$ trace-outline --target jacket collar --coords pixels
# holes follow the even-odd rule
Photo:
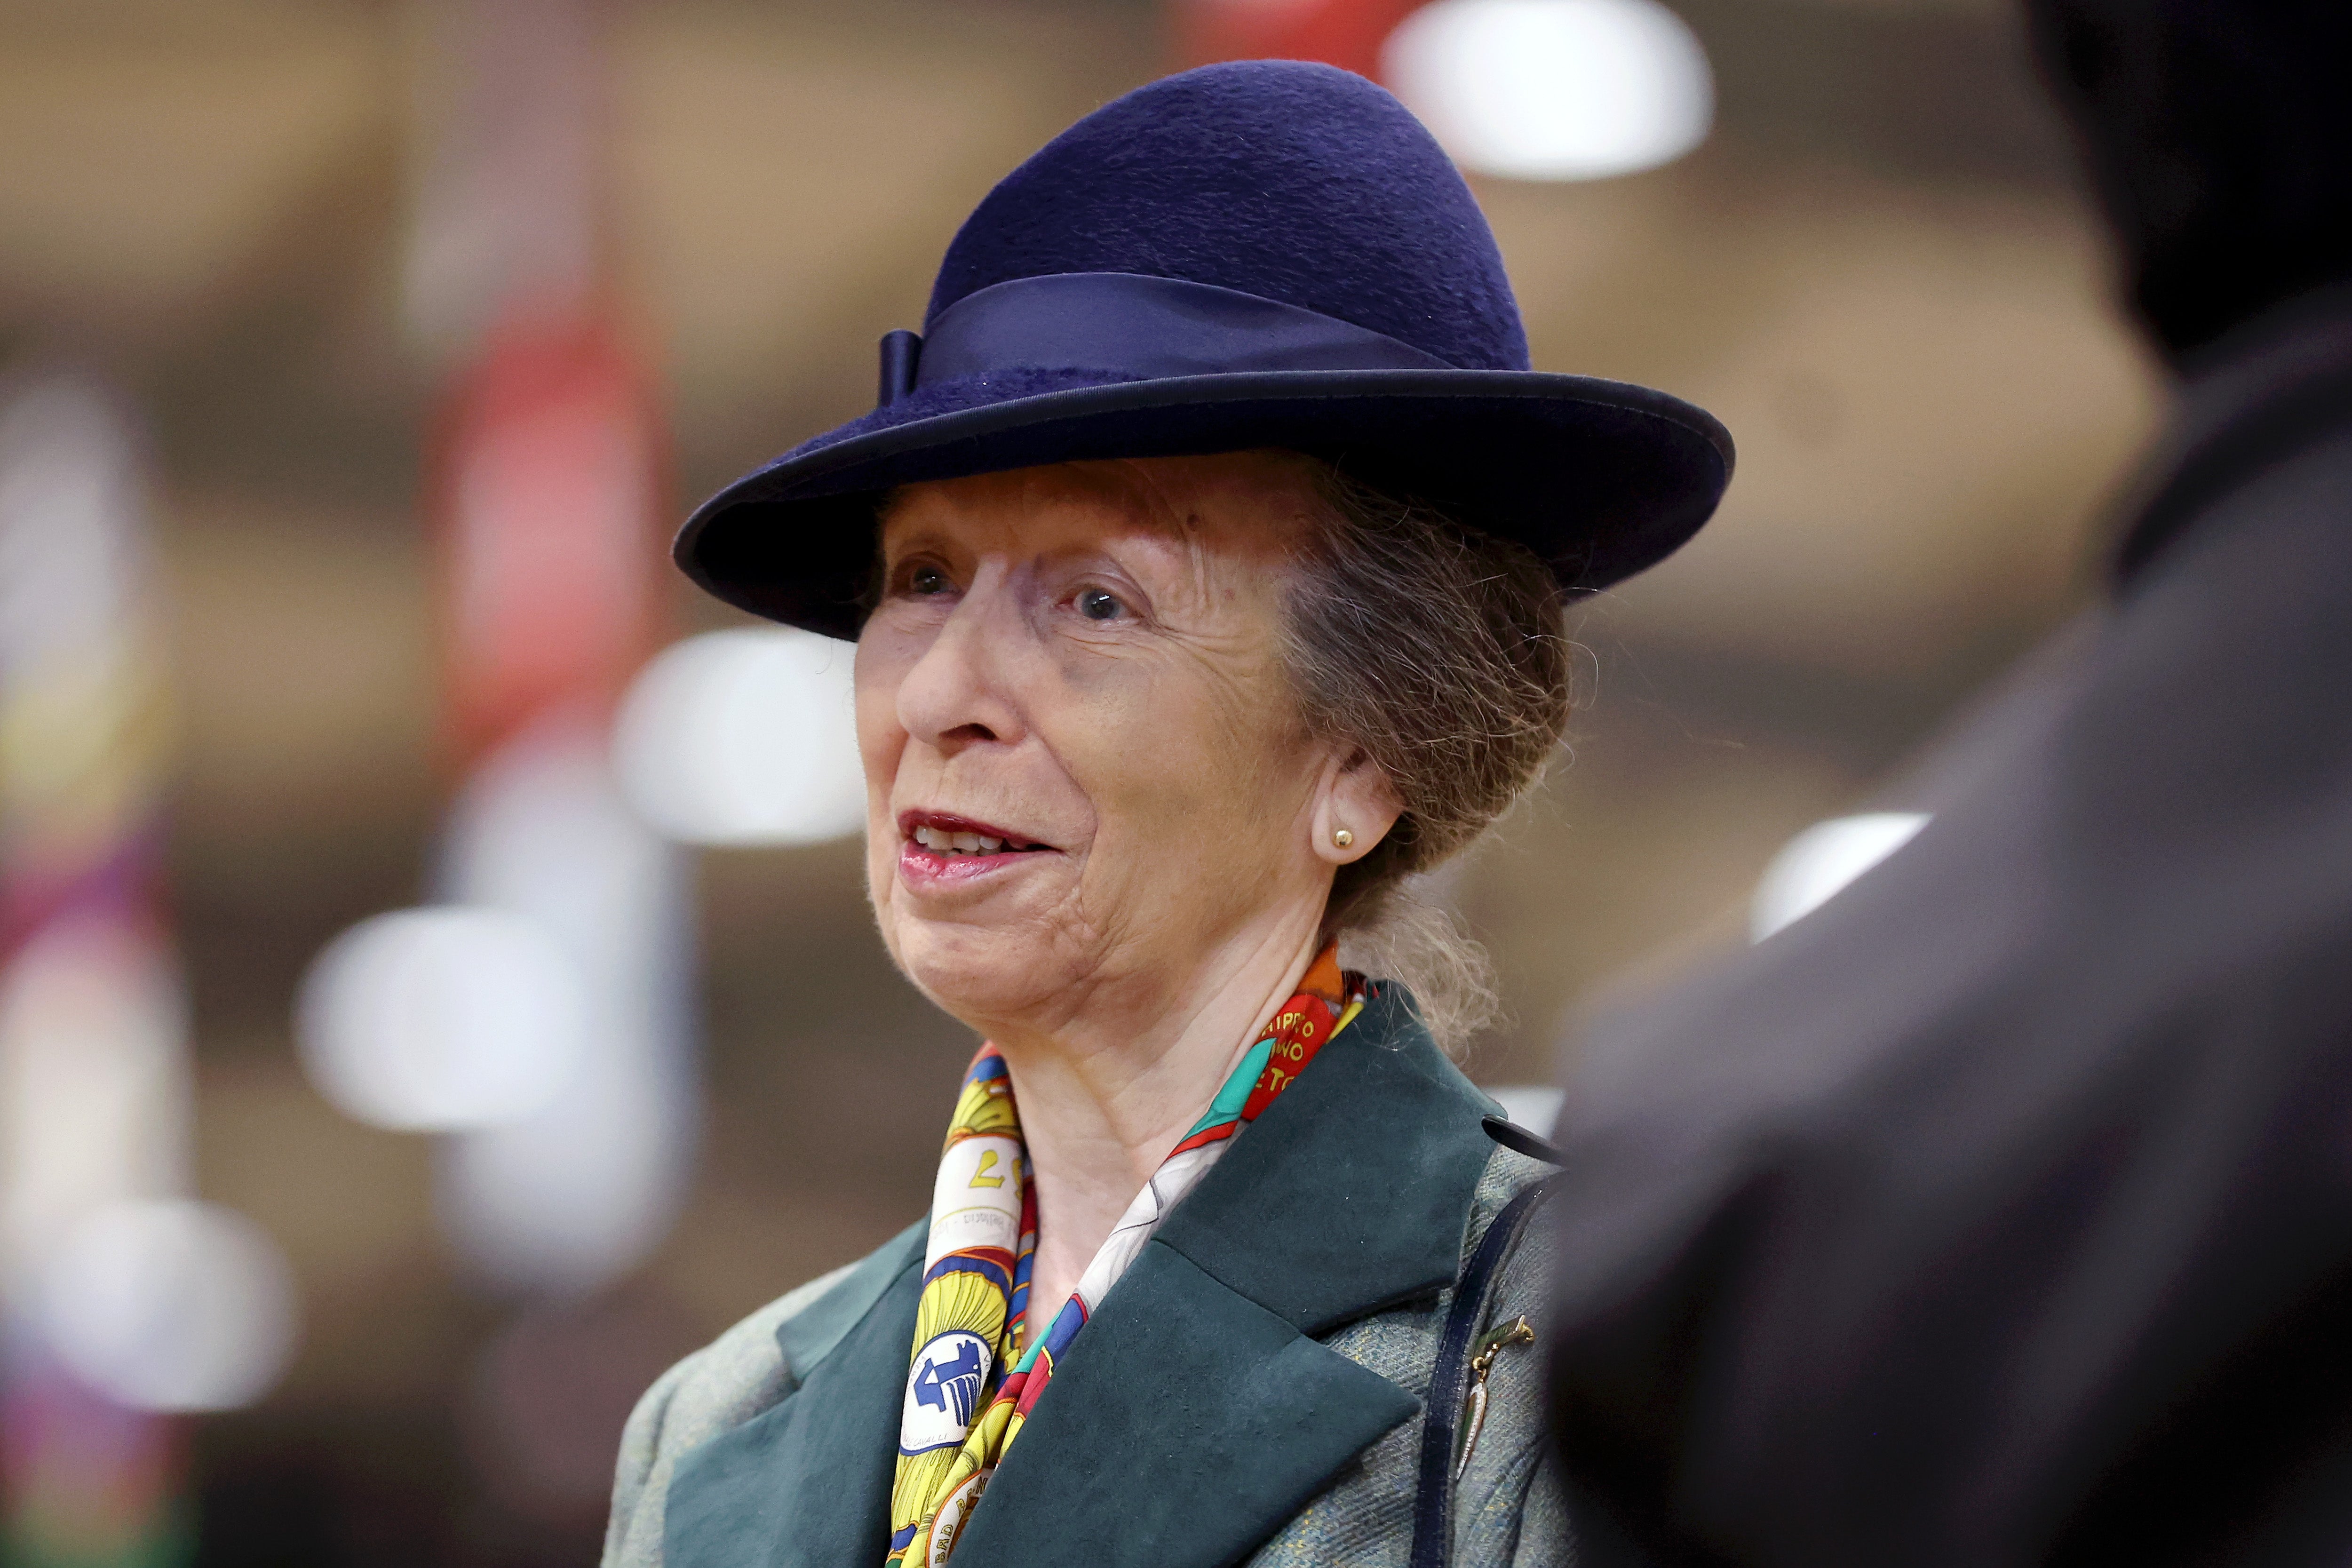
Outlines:
[[[1475,1188],[1493,1151],[1479,1121],[1493,1106],[1436,1050],[1402,987],[1383,984],[1354,1024],[1244,1133],[1168,1220],[1090,1321],[997,1475],[955,1555],[956,1568],[1201,1567],[1234,1561],[1275,1532],[1358,1453],[1420,1409],[1414,1395],[1310,1338],[1386,1307],[1433,1294],[1456,1278]],[[920,1274],[920,1229],[887,1247],[782,1332],[801,1384],[780,1403],[681,1463],[669,1490],[667,1556],[671,1568],[878,1568],[886,1544],[885,1512]]]
[[[1435,1047],[1402,986],[1382,982],[1355,1023],[1326,1047],[1307,1071],[1267,1109],[1161,1226],[1155,1238],[1223,1284],[1310,1335],[1320,1335],[1354,1318],[1445,1287],[1458,1272],[1472,1193],[1494,1149],[1480,1119],[1496,1109]]]

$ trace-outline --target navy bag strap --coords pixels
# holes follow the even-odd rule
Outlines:
[[[1410,1568],[1444,1568],[1452,1554],[1451,1517],[1455,1479],[1456,1433],[1466,1398],[1472,1348],[1501,1266],[1553,1183],[1548,1178],[1536,1182],[1511,1199],[1488,1226],[1456,1287],[1435,1361],[1426,1406],[1421,1450]],[[1488,1131],[1499,1142],[1514,1147],[1516,1142],[1495,1131],[1499,1119],[1488,1118]],[[1538,1142],[1517,1128],[1508,1130]]]

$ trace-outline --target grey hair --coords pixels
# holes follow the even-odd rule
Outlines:
[[[1371,487],[1325,465],[1310,537],[1286,586],[1283,656],[1309,731],[1359,748],[1385,773],[1404,808],[1393,828],[1371,852],[1339,871],[1325,917],[1324,940],[1339,939],[1351,964],[1410,987],[1437,1043],[1455,1055],[1499,1014],[1489,959],[1445,912],[1414,898],[1407,882],[1461,852],[1540,778],[1566,728],[1571,709],[1571,653],[1554,574],[1525,547],[1461,527],[1433,507]]]

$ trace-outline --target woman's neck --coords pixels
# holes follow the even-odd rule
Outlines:
[[[1084,1271],[1132,1199],[1206,1108],[1248,1044],[1255,1040],[1300,984],[1317,953],[1315,923],[1287,919],[1240,936],[1174,984],[1123,1001],[1106,1000],[1058,1020],[1051,1030],[999,1029],[990,1034],[1009,1065],[1038,1202],[1038,1243],[1033,1264],[1031,1301],[1043,1325],[1076,1289]]]

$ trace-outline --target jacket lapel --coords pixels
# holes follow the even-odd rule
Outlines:
[[[1350,1458],[1420,1410],[1414,1395],[1310,1338],[1389,1305],[1433,1294],[1456,1278],[1473,1192],[1493,1150],[1479,1122],[1491,1105],[1436,1050],[1399,988],[1390,984],[1234,1146],[1164,1224],[1073,1346],[956,1548],[955,1568],[1211,1568],[1240,1560],[1299,1510]]]
[[[1433,1293],[1451,1283],[1459,1270],[1473,1194],[1495,1149],[1481,1119],[1499,1109],[1463,1076],[1432,1041],[1402,986],[1384,982],[1355,1024],[1332,1041],[1171,1215],[1155,1237],[1223,1284],[1309,1334],[1319,1334],[1386,1306]]]
[[[957,1547],[954,1568],[1211,1568],[1240,1560],[1299,1510],[1357,1454],[1420,1410],[1417,1397],[1311,1338],[1387,1306],[1432,1295],[1456,1278],[1473,1192],[1493,1150],[1478,1119],[1493,1107],[1435,1049],[1400,988],[1389,984],[1244,1135],[1169,1217],[1074,1345]],[[668,1492],[664,1555],[670,1568],[864,1568],[882,1563],[899,1412],[913,1335],[925,1227],[915,1226],[779,1331],[800,1385],[763,1414],[698,1450],[680,1465]]]
[[[1420,1402],[1395,1384],[1299,1333],[1288,1323],[1219,1284],[1177,1253],[1150,1243],[1082,1333],[987,1492],[952,1557],[956,1568],[1221,1564],[1235,1562],[1290,1517],[1351,1457],[1417,1412]]]
[[[779,1338],[798,1387],[760,1415],[696,1450],[679,1465],[667,1493],[663,1553],[668,1568],[880,1568],[887,1544],[887,1499],[894,1473],[901,1400],[911,1348],[927,1226],[919,1224],[872,1256],[831,1291],[779,1329]]]

